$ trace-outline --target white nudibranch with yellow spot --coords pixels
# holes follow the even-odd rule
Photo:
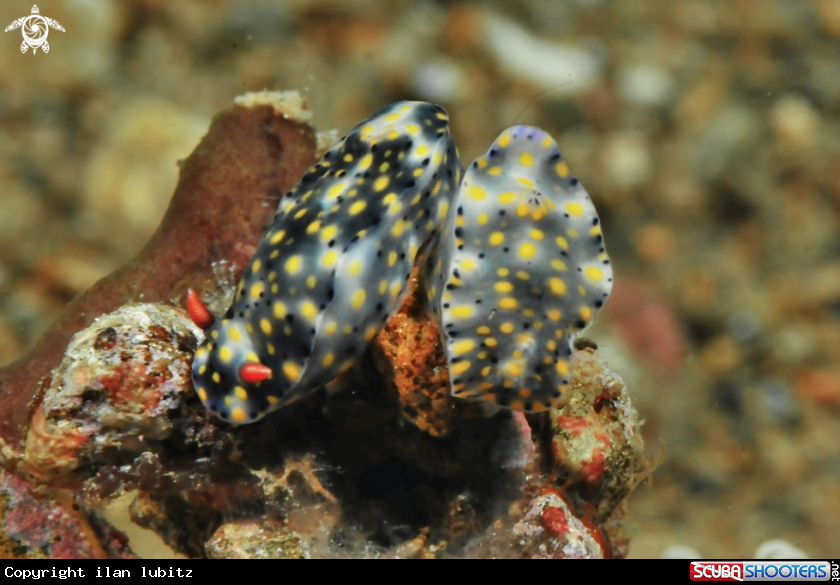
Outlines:
[[[604,246],[597,214],[585,190],[571,174],[553,139],[539,129],[523,126],[510,127],[470,168],[459,187],[462,172],[444,109],[423,102],[401,102],[389,106],[356,127],[327,152],[286,196],[239,285],[234,303],[223,318],[214,318],[192,290],[186,300],[191,317],[208,335],[193,359],[193,381],[201,401],[221,419],[248,424],[328,383],[352,365],[399,304],[414,263],[422,261],[421,280],[441,329],[454,396],[480,398],[517,410],[542,410],[559,401],[569,383],[569,359],[574,331],[585,327],[610,295],[613,274]]]
[[[542,130],[524,125],[507,129],[483,156],[476,159],[466,172],[441,235],[441,246],[427,261],[431,283],[429,299],[439,317],[454,396],[466,398],[480,398],[517,410],[539,411],[556,404],[567,390],[574,332],[586,327],[607,299],[612,287],[612,268],[606,253],[598,217],[588,194],[569,169],[554,140]]]
[[[281,201],[278,212],[240,282],[234,303],[223,318],[214,318],[193,292],[187,300],[193,320],[206,329],[207,338],[197,351],[193,366],[193,383],[205,406],[221,418],[234,423],[252,422],[318,388],[351,366],[396,307],[422,245],[436,236],[440,222],[429,224],[449,202],[460,180],[461,170],[445,111],[440,106],[419,102],[402,102],[391,105],[357,126],[328,151]]]

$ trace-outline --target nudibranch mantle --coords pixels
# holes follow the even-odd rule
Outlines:
[[[211,412],[231,423],[249,423],[308,394],[349,369],[401,302],[413,266],[418,262],[431,311],[440,322],[454,396],[482,399],[513,409],[540,411],[558,402],[569,383],[569,359],[574,332],[585,327],[610,295],[612,272],[594,206],[550,136],[535,127],[510,127],[470,166],[461,183],[462,170],[444,109],[424,102],[394,103],[360,124],[334,145],[282,199],[277,213],[240,282],[233,305],[221,319],[213,316],[192,290],[187,299],[191,317],[207,334],[193,361],[193,381],[199,397]]]
[[[516,410],[541,411],[557,403],[568,387],[574,332],[586,327],[610,295],[613,279],[612,268],[606,253],[599,219],[588,194],[570,170],[554,139],[538,128],[516,125],[502,133],[485,155],[476,159],[467,170],[442,233],[437,257],[430,256],[427,264],[433,283],[426,292],[440,318],[453,395],[465,398],[481,398]]]
[[[236,423],[252,422],[330,381],[350,367],[398,305],[413,266],[425,243],[435,238],[447,214],[450,201],[460,180],[461,169],[445,111],[440,106],[419,102],[400,102],[387,107],[356,127],[328,151],[282,199],[276,215],[241,280],[232,306],[221,320],[209,316],[205,342],[197,349],[193,366],[193,383],[202,402],[222,419]],[[193,320],[208,322],[207,315],[198,318]]]

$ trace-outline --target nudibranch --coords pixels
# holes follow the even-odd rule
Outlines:
[[[390,105],[357,126],[327,152],[282,199],[278,211],[241,280],[232,306],[221,319],[212,315],[193,291],[188,296],[188,308],[194,321],[205,329],[206,339],[196,351],[192,378],[198,395],[207,408],[221,418],[234,423],[253,422],[269,412],[294,401],[330,381],[351,366],[397,306],[418,255],[435,239],[446,217],[462,172],[445,111],[440,106],[419,102],[402,102]]]
[[[541,411],[557,403],[567,389],[574,332],[587,326],[610,294],[613,280],[612,269],[605,250],[599,218],[587,192],[570,170],[554,139],[538,128],[516,125],[503,132],[486,154],[476,159],[467,170],[442,232],[440,247],[427,261],[427,294],[441,322],[441,331],[447,356],[453,395],[465,398],[481,398],[516,410]]]

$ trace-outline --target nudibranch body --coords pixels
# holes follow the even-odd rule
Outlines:
[[[486,154],[475,160],[466,172],[443,231],[437,257],[429,257],[430,284],[426,291],[441,321],[441,330],[447,355],[453,395],[466,398],[482,398],[516,410],[540,411],[558,402],[568,385],[574,331],[585,328],[608,297],[612,286],[612,268],[606,254],[599,219],[587,192],[573,175],[553,139],[540,129],[517,125],[503,132]]]
[[[207,338],[197,351],[193,366],[194,386],[203,403],[222,419],[236,423],[251,422],[325,384],[350,367],[397,306],[417,256],[435,238],[448,213],[450,200],[460,181],[461,169],[445,111],[437,105],[419,102],[401,102],[389,106],[356,127],[327,152],[282,200],[279,210],[240,282],[233,305],[221,320],[211,316],[194,293],[187,299],[194,319],[205,327]]]

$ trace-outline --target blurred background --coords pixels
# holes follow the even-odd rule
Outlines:
[[[403,98],[433,101],[448,109],[464,166],[485,150],[503,129],[515,123],[536,124],[553,135],[597,206],[617,275],[614,294],[587,335],[631,388],[651,452],[664,449],[664,461],[627,502],[632,557],[658,557],[675,544],[688,546],[707,558],[750,558],[762,542],[781,537],[813,557],[838,557],[840,545],[840,0],[530,0],[483,2],[362,0],[268,1],[250,0],[43,0],[38,9],[67,30],[49,30],[50,51],[21,54],[21,29],[0,34],[0,364],[20,357],[72,297],[134,255],[157,228],[177,179],[177,161],[187,156],[208,127],[211,117],[241,93],[265,89],[298,89],[307,95],[317,129],[344,132],[384,105]],[[5,0],[0,7],[1,27],[31,13],[31,0]]]

